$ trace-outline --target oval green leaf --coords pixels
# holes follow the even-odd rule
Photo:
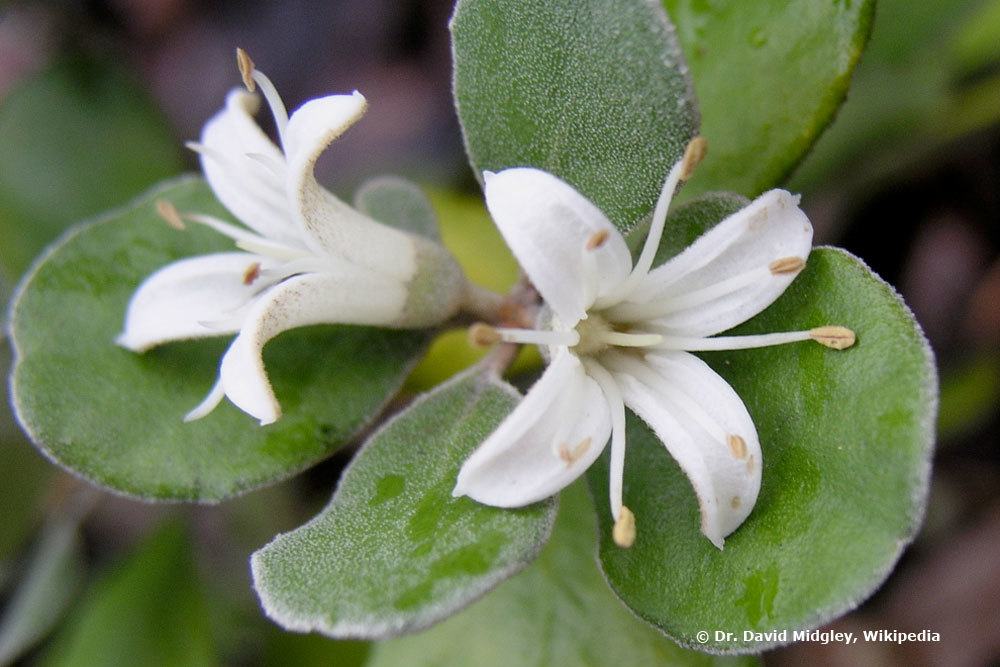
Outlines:
[[[838,0],[824,3],[807,0],[712,0],[662,0],[675,24],[690,67],[702,117],[701,133],[709,142],[709,154],[685,189],[685,196],[723,187],[752,197],[784,180],[829,123],[846,94],[852,73],[869,35],[875,0]]]
[[[343,326],[307,327],[282,334],[265,349],[265,365],[285,415],[275,424],[264,427],[225,401],[205,419],[183,424],[182,417],[203,398],[215,381],[218,365],[229,339],[189,341],[166,345],[140,355],[115,346],[114,341],[122,326],[126,304],[139,283],[154,270],[180,258],[232,248],[227,239],[195,225],[182,232],[169,228],[155,213],[154,199],[167,199],[183,210],[226,216],[202,180],[186,178],[164,186],[111,217],[73,229],[46,254],[22,284],[12,310],[12,339],[16,354],[12,385],[17,417],[36,445],[51,459],[75,473],[118,492],[150,499],[216,501],[287,477],[329,455],[365,426],[394,395],[424,348],[427,337],[422,333]]]
[[[654,206],[667,173],[697,130],[698,120],[684,61],[668,18],[656,1],[632,0],[611,3],[600,0],[458,0],[452,24],[456,103],[472,167],[480,180],[483,171],[530,165],[557,175],[588,197],[625,233],[647,216]]]
[[[593,507],[582,484],[574,484],[560,495],[560,511],[551,539],[535,564],[462,613],[417,636],[401,638],[375,645],[369,667],[393,667],[401,664],[410,667],[507,667],[513,665],[540,665],[560,667],[583,665],[663,666],[692,667],[755,665],[760,661],[749,658],[724,658],[685,650],[627,611],[608,589],[595,564],[593,556],[596,544]]]
[[[611,541],[611,518],[602,512],[601,561],[609,582],[621,598],[638,614],[684,645],[721,652],[751,652],[796,640],[793,631],[815,627],[856,606],[881,584],[915,533],[923,515],[934,435],[937,389],[932,354],[916,322],[897,294],[855,257],[836,249],[813,250],[807,267],[774,305],[734,331],[749,334],[809,328],[834,323],[849,326],[858,334],[856,346],[840,352],[805,343],[753,350],[700,354],[742,397],[755,421],[763,451],[763,481],[756,507],[743,525],[727,538],[722,552],[700,534],[698,505],[690,484],[656,437],[636,418],[629,421],[624,501],[635,512],[638,537],[632,549],[620,549]],[[588,477],[597,498],[607,496],[607,458],[593,467]],[[733,633],[729,638],[712,635],[707,645],[697,640],[697,631],[707,629]]]
[[[460,465],[517,404],[518,392],[503,382],[474,369],[423,396],[374,435],[344,473],[330,504],[308,524],[278,537],[251,558],[255,587],[267,614],[282,626],[295,631],[318,631],[333,637],[382,638],[426,627],[472,602],[531,561],[548,537],[555,514],[555,502],[546,502],[515,510],[494,508],[451,496]]]

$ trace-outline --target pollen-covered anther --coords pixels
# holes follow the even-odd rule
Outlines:
[[[831,349],[840,350],[846,349],[854,345],[856,338],[855,333],[851,330],[845,327],[839,326],[824,326],[809,330],[809,334],[811,339]]]
[[[589,237],[586,243],[585,248],[590,251],[595,250],[603,246],[609,237],[609,233],[607,229],[601,229]]]
[[[622,548],[630,548],[634,543],[636,536],[636,527],[634,514],[623,504],[620,511],[612,531],[612,536],[615,543]]]
[[[684,153],[680,179],[685,182],[690,178],[694,170],[704,158],[707,152],[707,142],[703,136],[695,136],[688,144]]]
[[[236,52],[237,62],[243,83],[249,92],[254,92],[256,88],[256,84],[253,78],[253,74],[255,69],[255,64],[249,56],[246,51],[241,48],[237,48]]]
[[[775,275],[794,273],[800,271],[805,265],[805,261],[801,258],[792,256],[781,258],[770,263],[768,267],[771,273]]]
[[[156,213],[171,227],[178,230],[185,230],[186,226],[175,206],[168,201],[160,199],[155,202]]]
[[[475,323],[468,329],[468,337],[471,344],[478,347],[488,347],[497,343],[502,340],[500,333],[493,327],[484,323]]]
[[[586,437],[570,449],[569,443],[561,443],[558,450],[559,456],[569,467],[582,457],[590,447],[592,442],[592,437]]]
[[[242,279],[243,285],[251,285],[261,274],[261,262],[255,262],[250,264],[244,272]]]
[[[741,436],[733,434],[727,435],[727,443],[733,456],[738,459],[744,459],[747,455],[747,448],[746,441]]]

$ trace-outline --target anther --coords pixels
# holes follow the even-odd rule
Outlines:
[[[770,263],[768,267],[771,273],[775,275],[793,273],[800,271],[805,265],[805,260],[798,257],[791,256],[778,259]]]
[[[741,499],[737,496],[733,496],[730,501],[730,505],[732,509],[739,509],[742,503]]]
[[[568,443],[562,443],[559,448],[559,457],[566,463],[568,467],[577,461],[589,448],[592,442],[592,437],[587,437],[582,440],[574,447],[571,450]]]
[[[254,262],[248,266],[243,275],[243,284],[250,286],[261,274],[261,266],[260,262]]]
[[[690,178],[694,170],[704,158],[707,152],[707,141],[701,136],[695,136],[688,144],[685,150],[680,179],[685,182]]]
[[[243,83],[249,92],[254,92],[256,89],[256,84],[253,78],[253,74],[255,69],[255,65],[245,50],[241,48],[237,48],[236,53],[238,67],[242,78]]]
[[[185,230],[186,226],[175,206],[168,201],[160,199],[155,202],[156,212],[168,225],[177,230]]]
[[[738,459],[744,459],[747,454],[747,448],[745,440],[741,436],[733,434],[727,435],[727,442],[733,456]]]
[[[636,536],[636,528],[634,515],[628,508],[623,505],[613,528],[612,535],[614,541],[620,548],[630,548],[634,543]]]
[[[846,349],[854,345],[856,338],[855,333],[851,330],[845,327],[839,326],[825,326],[811,329],[809,333],[811,339],[831,349],[840,350]]]
[[[487,347],[492,345],[501,341],[501,334],[493,327],[484,323],[475,323],[469,328],[468,335],[471,344],[478,347]]]
[[[601,229],[589,237],[585,246],[587,250],[592,251],[601,247],[607,240],[609,236],[609,233],[607,229]]]

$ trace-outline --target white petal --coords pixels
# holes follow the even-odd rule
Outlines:
[[[200,155],[204,174],[217,197],[239,220],[260,234],[273,240],[301,243],[299,234],[289,210],[283,174],[276,174],[260,160],[284,170],[284,156],[259,127],[253,116],[259,106],[259,97],[237,88],[228,94],[225,108],[208,121],[202,131]]]
[[[768,267],[775,260],[792,257],[804,260],[809,256],[812,239],[812,225],[798,206],[798,198],[783,190],[772,190],[717,225],[679,255],[651,272],[633,298],[637,300],[689,304],[654,319],[658,330],[671,335],[690,336],[709,336],[729,329],[756,315],[776,300],[794,279],[798,272],[772,274]]]
[[[576,356],[564,350],[555,359],[517,407],[468,459],[461,468],[453,495],[466,495],[485,504],[502,507],[519,507],[544,499],[563,489],[582,474],[602,451],[610,435],[611,423],[609,408],[598,384],[588,376]]]
[[[332,271],[324,273],[306,274],[289,278],[262,295],[247,314],[242,328],[221,362],[220,375],[226,396],[241,409],[259,419],[262,425],[276,421],[280,415],[280,408],[266,376],[261,355],[264,345],[279,333],[297,327],[323,323],[336,324],[386,325],[394,323],[402,313],[407,294],[403,284],[354,271]]]
[[[486,175],[484,188],[486,203],[497,226],[530,279],[562,322],[571,327],[586,316],[586,312],[595,300],[625,280],[632,267],[630,252],[620,234],[597,207],[567,183],[544,171],[528,168],[514,168]],[[607,232],[607,238],[598,249],[587,250],[586,245],[595,233]]]
[[[686,352],[664,352],[647,355],[645,361],[619,354],[608,355],[610,365],[621,385],[626,405],[650,425],[692,483],[700,505],[702,531],[717,547],[722,548],[724,539],[746,519],[755,504],[760,486],[762,457],[756,430],[743,402],[731,387],[700,359]],[[739,440],[730,442],[730,436],[737,436]]]
[[[259,284],[245,285],[244,277],[251,265],[269,261],[254,254],[232,252],[207,255],[181,260],[165,266],[148,277],[133,294],[127,310],[124,329],[116,341],[120,345],[136,352],[141,352],[160,344],[171,341],[229,334],[239,329],[238,321],[227,327],[205,326],[203,322],[213,322],[225,319],[262,288]]]
[[[358,92],[351,95],[333,95],[309,101],[291,115],[284,135],[288,174],[287,187],[293,211],[312,248],[316,251],[342,258],[352,263],[404,281],[412,278],[416,269],[415,245],[409,235],[374,221],[343,202],[317,183],[314,174],[315,164],[321,153],[362,115],[366,108],[365,98]]]

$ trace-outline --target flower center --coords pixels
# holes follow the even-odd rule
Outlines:
[[[571,351],[580,356],[588,356],[592,357],[612,347],[649,347],[657,345],[664,339],[660,334],[638,333],[633,333],[629,331],[622,331],[600,313],[589,313],[587,319],[580,321],[574,329],[579,338],[578,344],[571,346]]]

